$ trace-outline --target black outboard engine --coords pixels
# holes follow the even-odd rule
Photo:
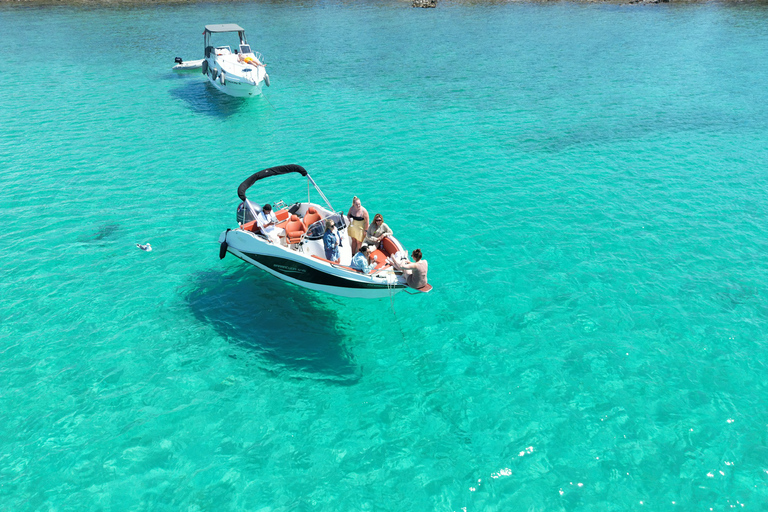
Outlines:
[[[260,208],[254,206],[251,202],[246,199],[246,200],[240,203],[237,209],[237,220],[238,224],[242,225],[255,220],[258,212],[257,209],[260,210]]]
[[[181,64],[183,63],[183,59],[180,57],[175,57],[175,63],[177,64]]]

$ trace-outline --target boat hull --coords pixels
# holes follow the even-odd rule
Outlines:
[[[219,241],[226,244],[226,251],[284,281],[312,290],[350,298],[387,298],[407,288],[404,277],[393,274],[392,270],[375,272],[370,276],[348,270],[343,267],[331,264],[327,261],[291,251],[277,245],[268,243],[249,233],[234,230],[222,233]]]
[[[246,98],[261,95],[263,85],[267,79],[267,74],[264,66],[256,67],[238,62],[233,54],[217,55],[206,58],[201,66],[206,77],[210,84],[220,91],[230,96]]]
[[[256,96],[262,93],[262,82],[255,84],[235,82],[231,80],[225,80],[223,85],[219,79],[213,80],[211,76],[208,76],[209,83],[222,92],[234,97],[244,97],[244,98]]]

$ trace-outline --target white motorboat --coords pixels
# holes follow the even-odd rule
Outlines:
[[[201,64],[202,72],[214,87],[227,94],[238,97],[250,97],[260,94],[262,90],[262,84],[269,86],[269,79],[261,54],[253,52],[246,39],[244,29],[235,24],[205,25],[204,38],[205,57]],[[211,46],[211,35],[223,33],[238,33],[239,43],[234,52],[230,46]]]
[[[220,236],[220,257],[224,258],[227,252],[283,280],[309,289],[346,297],[371,298],[387,297],[401,291],[426,292],[432,289],[429,285],[420,291],[408,287],[404,276],[387,263],[387,256],[405,257],[406,253],[398,240],[392,236],[384,238],[375,252],[377,265],[367,274],[350,267],[352,257],[347,229],[347,221],[343,212],[336,212],[315,182],[303,167],[296,165],[285,165],[262,170],[254,174],[240,184],[237,194],[242,201],[238,208],[238,228],[225,230]],[[312,184],[324,201],[327,207],[308,201],[294,203],[288,207],[282,200],[276,203],[273,211],[277,220],[275,237],[271,239],[260,231],[255,219],[261,208],[246,198],[245,191],[260,179],[296,172],[308,179],[308,187]],[[326,259],[323,237],[326,222],[329,218],[333,220],[341,236],[340,257],[339,264]]]

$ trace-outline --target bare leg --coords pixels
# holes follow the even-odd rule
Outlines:
[[[402,270],[402,265],[409,262],[409,261],[405,255],[406,253],[403,251],[398,251],[388,257],[388,261],[390,261],[393,266],[398,270]]]
[[[408,275],[412,272],[410,270],[404,269],[401,267],[409,261],[404,258],[398,258],[394,255],[388,259],[395,269],[402,271],[404,275]]]

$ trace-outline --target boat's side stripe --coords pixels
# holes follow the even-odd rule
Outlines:
[[[264,255],[243,252],[242,254],[255,261],[279,273],[297,280],[322,285],[343,288],[384,289],[388,288],[387,284],[368,283],[345,279],[334,275],[323,272],[305,264],[287,259]],[[395,285],[395,287],[402,287],[402,285]]]

